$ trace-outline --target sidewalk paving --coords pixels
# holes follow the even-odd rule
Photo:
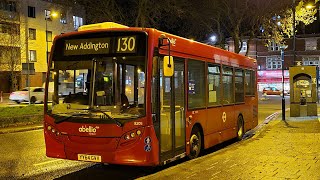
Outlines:
[[[320,179],[320,123],[317,116],[312,117],[296,118],[286,117],[287,121],[281,121],[281,113],[276,120],[271,121],[258,132],[252,138],[235,143],[227,147],[210,154],[173,166],[151,175],[141,178],[142,179],[241,179],[245,180],[250,179],[301,179],[305,180]]]

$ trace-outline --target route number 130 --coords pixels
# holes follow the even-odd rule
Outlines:
[[[117,53],[134,53],[136,50],[136,38],[135,36],[132,36],[128,37],[119,37],[118,40]]]

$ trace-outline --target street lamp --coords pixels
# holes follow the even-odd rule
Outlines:
[[[292,21],[293,35],[293,61],[295,64],[296,55],[295,49],[296,50],[295,44],[297,43],[295,43],[296,39],[296,32],[295,32],[296,30],[295,25],[296,27],[295,23],[296,19],[295,15],[296,13],[296,5],[295,0],[293,0],[292,7],[293,23]]]
[[[284,51],[287,47],[287,45],[280,45],[281,54],[282,68],[282,120],[285,120],[285,104],[284,89],[284,77],[285,79],[284,74]]]
[[[218,40],[218,38],[216,34],[213,34],[209,39],[214,45]]]
[[[45,33],[46,37],[46,60],[48,64],[48,22],[47,24],[48,20],[52,20],[52,18],[54,18],[58,16],[59,15],[55,12],[52,12],[48,10],[46,10],[45,17],[46,24],[45,31],[46,35]]]

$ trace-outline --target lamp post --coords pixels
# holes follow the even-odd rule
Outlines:
[[[281,45],[280,47],[281,53],[282,69],[282,120],[285,120],[285,104],[284,89],[284,78],[285,80],[284,73],[284,50],[288,47],[285,45]]]
[[[45,28],[46,42],[46,61],[48,64],[48,20],[52,20],[52,18],[57,17],[58,14],[55,12],[50,13],[52,12],[48,10],[46,10],[45,17],[46,24]]]
[[[295,64],[296,55],[296,51],[295,53],[296,49],[295,45],[296,43],[295,44],[296,39],[296,31],[295,33],[296,29],[295,26],[296,16],[295,18],[296,10],[296,5],[295,0],[293,0],[292,7],[293,23],[292,21],[293,35],[293,61]]]

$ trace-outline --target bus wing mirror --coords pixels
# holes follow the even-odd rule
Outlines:
[[[173,57],[171,56],[164,56],[163,62],[163,66],[164,76],[169,77],[173,76],[174,70],[174,64]]]

